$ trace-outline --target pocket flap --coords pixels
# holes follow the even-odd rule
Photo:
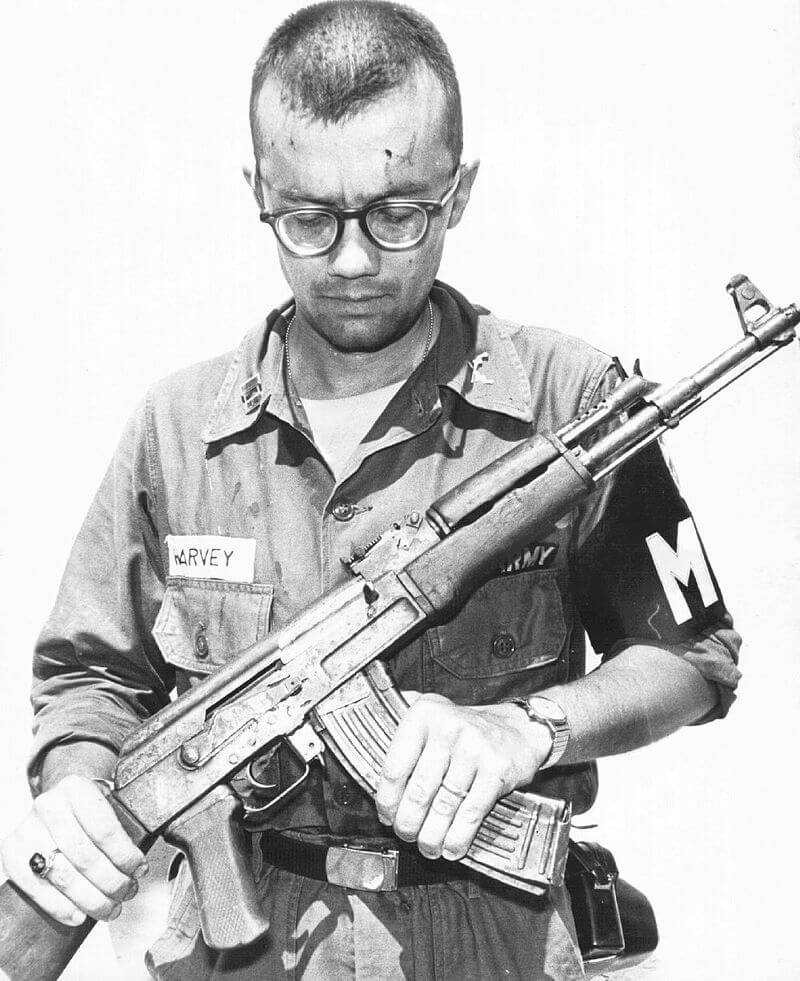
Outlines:
[[[433,650],[434,659],[458,678],[473,679],[497,677],[550,664],[559,658],[567,636],[567,630],[555,571],[533,571],[520,573],[491,580],[477,591],[463,609],[452,621],[437,628],[439,650]]]
[[[271,584],[251,584],[169,578],[164,598],[153,628],[153,635],[164,657],[169,663],[195,673],[209,673],[267,634],[274,589]]]

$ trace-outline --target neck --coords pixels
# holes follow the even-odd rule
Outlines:
[[[334,347],[317,331],[305,324],[300,318],[292,319],[286,335],[286,358],[292,385],[300,396],[319,399],[345,398],[375,390],[406,379],[427,354],[438,333],[439,317],[437,309],[426,302],[415,323],[402,336],[385,347],[375,351],[343,351]]]

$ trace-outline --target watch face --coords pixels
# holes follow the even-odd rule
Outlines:
[[[536,713],[556,723],[563,723],[567,720],[565,714],[559,705],[551,700],[543,696],[531,696],[528,700],[531,707]]]

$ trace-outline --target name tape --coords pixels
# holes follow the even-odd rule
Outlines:
[[[242,583],[253,583],[254,577],[256,540],[252,539],[207,535],[196,535],[176,536],[170,535],[165,538],[169,554],[169,576],[176,577],[208,579]]]

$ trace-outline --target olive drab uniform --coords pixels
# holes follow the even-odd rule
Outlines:
[[[153,387],[132,418],[77,539],[55,605],[38,643],[35,661],[35,742],[30,773],[35,790],[44,754],[92,753],[93,743],[119,749],[130,728],[242,649],[281,626],[349,574],[341,561],[404,515],[427,504],[533,432],[554,430],[601,399],[619,380],[612,360],[571,336],[502,321],[438,282],[431,295],[442,316],[438,340],[372,425],[337,482],[317,451],[302,404],[285,373],[284,339],[291,303],[248,334],[236,352],[184,370]],[[726,713],[738,680],[736,636],[688,510],[657,448],[643,456],[502,566],[451,621],[434,627],[393,657],[389,666],[398,688],[438,692],[461,704],[486,704],[580,677],[585,671],[585,628],[597,652],[610,657],[633,639],[662,644],[693,663],[720,691],[715,717]],[[471,879],[371,892],[346,889],[268,866],[253,835],[254,870],[271,911],[271,931],[259,953],[217,954],[203,945],[186,869],[177,878],[169,929],[149,954],[150,969],[157,977],[452,978],[582,976],[567,900],[560,889],[542,901]],[[301,791],[265,818],[266,825],[314,840],[391,843],[371,801],[334,759],[315,770]],[[546,769],[532,784],[535,792],[571,800],[577,813],[591,806],[597,787],[595,764]],[[264,760],[260,778],[277,793],[297,776],[297,764],[281,751]]]

